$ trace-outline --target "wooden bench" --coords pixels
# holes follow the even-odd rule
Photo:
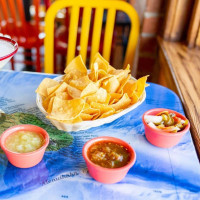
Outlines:
[[[189,120],[191,125],[191,129],[190,129],[199,159],[200,159],[200,50],[195,48],[189,49],[185,44],[178,42],[170,42],[166,41],[159,37],[158,39],[159,47],[159,65],[160,69],[159,84],[167,87],[171,89],[178,94],[181,100],[185,110],[186,115]]]

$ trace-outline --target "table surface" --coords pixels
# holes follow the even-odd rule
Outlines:
[[[34,167],[26,169],[16,168],[8,162],[4,153],[0,152],[0,198],[4,199],[8,198],[16,200],[61,199],[120,199],[127,200],[132,199],[143,200],[168,199],[173,200],[181,199],[194,200],[199,199],[200,193],[200,165],[194,147],[191,136],[189,132],[183,137],[179,144],[172,148],[166,149],[159,148],[152,145],[146,140],[144,133],[144,128],[142,122],[142,116],[145,111],[153,108],[162,107],[172,109],[177,111],[183,113],[183,109],[180,100],[176,94],[170,90],[159,85],[150,83],[150,86],[146,90],[147,96],[144,103],[134,110],[116,120],[112,123],[89,129],[90,130],[69,133],[61,131],[50,125],[43,115],[38,109],[35,102],[36,98],[35,90],[41,81],[46,77],[55,77],[55,75],[6,71],[0,71],[0,108],[5,111],[6,115],[0,118],[0,132],[13,125],[23,123],[29,123],[41,126],[47,130],[50,136],[51,141],[49,146],[42,161]],[[137,157],[135,165],[129,171],[125,178],[120,182],[116,184],[101,184],[90,177],[87,171],[86,165],[81,154],[82,148],[85,142],[97,136],[113,136],[125,140],[135,149]]]
[[[169,42],[162,39],[158,38],[160,49],[165,59],[173,79],[175,88],[182,101],[184,108],[189,119],[191,123],[191,131],[194,138],[197,149],[199,152],[199,159],[200,157],[200,50],[195,48],[191,49],[184,44],[179,42]],[[172,83],[172,80],[168,80],[168,81]]]

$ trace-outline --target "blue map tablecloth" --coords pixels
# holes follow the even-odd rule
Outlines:
[[[175,110],[183,114],[183,109],[180,100],[175,93],[168,89],[159,85],[150,83],[150,87],[146,88],[147,96],[145,102],[136,109],[111,123],[84,131],[74,132],[68,133],[58,130],[49,123],[38,109],[36,105],[36,97],[35,90],[42,80],[46,77],[55,77],[55,75],[6,71],[0,71],[0,107],[6,114],[1,116],[0,121],[0,134],[8,127],[16,124],[25,123],[29,123],[38,125],[44,128],[49,132],[51,139],[49,146],[42,161],[34,167],[27,169],[16,168],[8,162],[4,153],[0,150],[0,199],[27,200],[51,200],[74,199],[79,200],[84,199],[88,200],[93,199],[113,200],[118,199],[128,200],[132,199],[139,200],[160,200],[164,199],[173,200],[196,200],[200,199],[200,167],[191,137],[190,132],[185,135],[179,144],[172,148],[166,149],[159,148],[152,145],[147,141],[144,135],[144,128],[142,122],[142,114],[149,109],[161,107]],[[135,149],[137,156],[136,162],[122,181],[116,184],[101,184],[89,176],[81,151],[83,146],[86,141],[97,136],[112,136],[117,137],[126,141]]]

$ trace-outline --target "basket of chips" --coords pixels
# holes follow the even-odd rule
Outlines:
[[[88,71],[80,55],[78,56],[71,61],[64,71],[65,74],[54,79],[45,78],[38,87],[36,91],[37,95],[36,100],[37,105],[40,110],[50,121],[50,122],[60,130],[69,131],[75,131],[84,130],[111,122],[134,109],[140,105],[145,100],[146,96],[145,88],[147,85],[146,83],[148,75],[136,80],[135,78],[131,77],[129,64],[125,69],[116,69],[109,65],[109,63],[98,53],[97,53],[91,65],[90,69]]]

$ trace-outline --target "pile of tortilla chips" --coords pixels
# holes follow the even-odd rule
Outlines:
[[[109,63],[98,53],[95,57],[91,65],[89,74],[81,56],[74,58],[65,70],[65,74],[60,82],[46,77],[41,83],[37,89],[36,92],[41,95],[44,108],[48,114],[47,118],[70,124],[79,122],[104,118],[122,111],[132,105],[139,101],[147,85],[146,83],[148,75],[136,80],[131,79],[129,64],[124,70],[122,69],[118,70],[109,65]]]

